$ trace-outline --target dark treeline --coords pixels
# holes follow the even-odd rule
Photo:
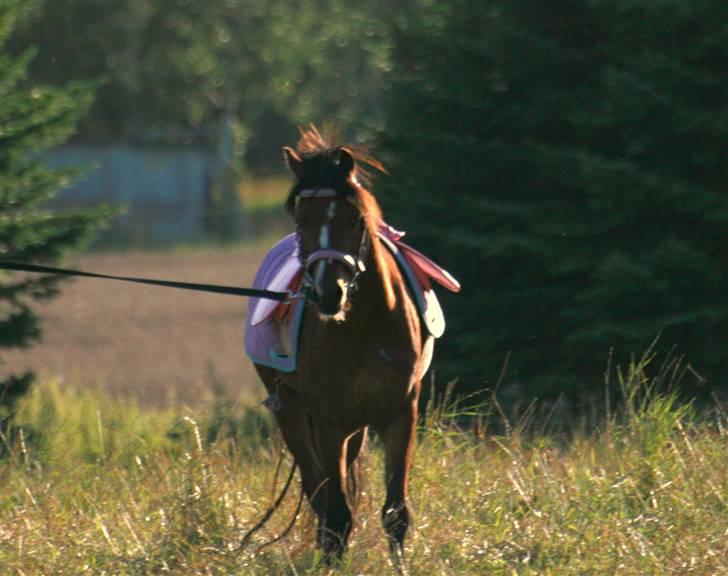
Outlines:
[[[565,395],[571,399],[604,398],[602,375],[613,347],[615,363],[627,364],[631,354],[641,354],[659,334],[658,350],[685,358],[692,368],[682,381],[690,394],[726,389],[728,382],[728,176],[726,168],[728,13],[721,0],[667,1],[479,2],[435,3],[434,7],[414,14],[406,31],[397,31],[392,64],[397,73],[389,91],[387,129],[383,136],[394,177],[385,198],[415,239],[452,268],[465,285],[463,295],[448,299],[449,332],[440,349],[440,365],[449,376],[461,376],[465,390],[495,382],[504,359],[510,358],[506,379],[527,398]]]
[[[75,78],[97,82],[96,98],[76,137],[91,142],[154,137],[192,139],[212,132],[223,118],[233,119],[240,158],[255,169],[268,171],[278,164],[280,146],[295,140],[296,124],[333,120],[350,136],[372,139],[393,174],[376,185],[390,221],[408,230],[412,243],[438,259],[463,282],[463,294],[444,299],[450,325],[435,358],[440,383],[457,376],[463,392],[493,386],[507,357],[509,362],[502,388],[522,398],[553,398],[562,393],[574,401],[603,397],[602,377],[611,349],[615,365],[643,352],[659,334],[657,363],[670,351],[691,368],[682,380],[688,394],[725,391],[728,375],[728,173],[726,169],[728,5],[719,0],[596,0],[585,2],[411,0],[404,2],[283,1],[70,0],[29,5],[7,47],[15,55],[34,45],[38,51],[28,66],[33,83],[62,85]]]

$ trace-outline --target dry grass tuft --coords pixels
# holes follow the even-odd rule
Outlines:
[[[421,430],[412,477],[411,500],[416,526],[406,546],[411,574],[477,575],[728,574],[728,418],[719,410],[709,418],[696,416],[691,409],[651,390],[639,364],[625,373],[626,390],[643,390],[624,401],[633,403],[590,435],[578,434],[566,444],[513,427],[509,435],[480,439],[449,417],[431,416]],[[24,404],[6,444],[12,449],[0,463],[0,564],[6,574],[186,574],[327,574],[314,550],[305,517],[287,539],[259,553],[235,550],[241,537],[267,507],[281,444],[266,415],[254,409],[219,402],[194,412],[139,410],[131,400],[120,404],[97,392],[73,393],[50,382],[40,386]],[[381,455],[375,440],[368,459],[369,482],[350,550],[338,575],[392,573],[377,512],[383,499]],[[294,510],[297,495],[294,489],[257,543],[283,529]]]

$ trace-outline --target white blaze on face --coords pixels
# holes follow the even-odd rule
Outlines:
[[[319,238],[319,249],[327,249],[329,246],[329,229],[328,222],[321,227]]]
[[[319,245],[320,249],[327,249],[329,246],[329,228],[327,224],[324,224],[321,229],[319,239]]]
[[[336,208],[336,201],[331,201],[327,210],[327,219],[321,228],[319,238],[319,249],[328,249],[330,244],[329,224],[335,216]],[[325,261],[321,259],[316,268],[315,282],[318,286],[322,282],[325,266]]]
[[[320,249],[328,249],[330,241],[329,234],[329,224],[335,215],[336,209],[336,204],[333,200],[329,205],[327,212],[327,219],[321,229],[319,239],[319,245]]]

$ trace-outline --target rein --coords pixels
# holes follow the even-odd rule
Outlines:
[[[7,270],[67,276],[96,278],[113,280],[172,288],[212,293],[246,297],[255,297],[286,302],[299,299],[303,296],[290,291],[280,292],[249,288],[183,282],[111,275],[23,263],[4,260],[0,260],[0,270]]]

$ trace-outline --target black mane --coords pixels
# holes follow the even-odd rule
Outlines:
[[[318,187],[323,188],[330,188],[341,194],[349,195],[355,192],[349,181],[350,171],[342,166],[340,161],[341,149],[337,147],[313,154],[304,154],[300,156],[305,168],[305,176],[296,184],[295,188],[302,189]]]
[[[288,196],[285,207],[292,213],[298,196],[301,191],[311,188],[326,188],[334,190],[342,196],[356,196],[362,188],[360,181],[368,182],[370,174],[362,167],[366,165],[382,172],[386,172],[382,165],[361,147],[348,144],[337,144],[337,132],[333,129],[325,129],[323,134],[312,124],[308,130],[300,129],[301,136],[296,147],[302,166],[303,175],[297,179]]]

